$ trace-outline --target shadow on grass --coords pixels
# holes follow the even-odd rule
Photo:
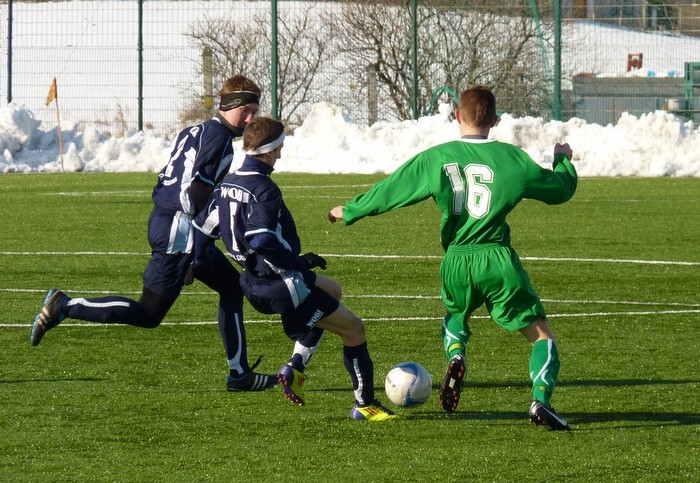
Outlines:
[[[700,384],[700,380],[690,379],[671,380],[669,379],[623,379],[619,380],[561,380],[557,382],[557,387],[575,387],[579,386],[588,387],[612,387],[664,385]],[[531,387],[531,382],[526,379],[519,381],[483,382],[467,380],[464,381],[464,388],[508,388]],[[440,390],[440,381],[433,382],[433,389]]]
[[[20,384],[40,382],[91,382],[104,381],[104,378],[47,378],[43,379],[27,379],[5,380],[0,380],[0,384]]]
[[[655,426],[700,425],[700,414],[689,412],[678,412],[626,411],[611,412],[567,412],[561,414],[572,426],[601,423],[622,423],[614,427],[627,428]],[[522,412],[504,411],[459,411],[449,414],[441,411],[423,412],[412,415],[406,414],[407,419],[415,420],[428,419],[455,419],[477,421],[518,421],[527,420],[526,410]],[[663,379],[623,379],[619,380],[576,380],[560,381],[556,386],[577,387],[626,387],[700,384],[700,380],[692,379],[681,379],[677,380]],[[467,380],[464,384],[464,390],[483,388],[529,388],[532,384],[528,381],[480,382]],[[434,389],[439,391],[440,383],[432,385]],[[596,429],[610,429],[610,425],[606,427]],[[626,424],[636,422],[641,424]]]
[[[645,412],[588,412],[566,413],[562,415],[574,429],[589,429],[574,426],[598,423],[624,423],[631,422],[646,423],[637,425],[622,424],[615,427],[623,428],[646,427],[651,425],[660,426],[687,425],[700,425],[700,415],[696,413]],[[406,419],[415,420],[434,420],[443,419],[448,420],[483,421],[528,421],[526,411],[519,412],[507,411],[458,411],[450,414],[440,411],[423,412],[412,414],[402,414]],[[597,429],[611,429],[608,425],[606,427]]]

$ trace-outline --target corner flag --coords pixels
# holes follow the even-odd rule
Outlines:
[[[59,144],[59,152],[61,169],[63,172],[63,157],[62,153],[63,149],[62,134],[60,124],[60,111],[58,106],[58,102],[57,85],[56,78],[54,77],[51,84],[45,103],[47,107],[55,100],[56,101],[57,123],[57,128]]]
[[[56,78],[54,77],[49,90],[46,100],[45,104],[48,106],[56,99],[57,99],[57,89]]]

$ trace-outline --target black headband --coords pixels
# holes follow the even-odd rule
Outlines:
[[[236,91],[222,95],[220,103],[219,110],[226,111],[233,109],[242,105],[254,103],[259,105],[259,96],[253,92],[247,91]]]

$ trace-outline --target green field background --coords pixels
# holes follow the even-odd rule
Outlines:
[[[215,321],[217,298],[199,282],[187,287],[160,327],[150,330],[67,321],[47,334],[39,347],[30,347],[29,329],[47,288],[58,287],[74,297],[116,294],[138,297],[149,250],[145,235],[154,173],[0,175],[0,481],[321,481],[325,482],[526,481],[700,481],[700,179],[582,178],[573,201],[556,207],[525,200],[510,216],[514,244],[545,305],[560,348],[563,369],[552,403],[573,427],[571,432],[550,432],[527,423],[531,387],[527,373],[530,348],[522,336],[501,331],[482,309],[474,315],[467,380],[457,412],[449,415],[439,409],[437,393],[446,364],[440,336],[443,311],[439,296],[439,214],[431,201],[347,227],[327,223],[327,210],[366,189],[381,176],[274,174],[296,219],[305,250],[321,254],[329,260],[326,274],[344,286],[344,304],[366,321],[378,395],[383,398],[383,377],[394,364],[408,360],[422,363],[432,375],[434,391],[427,403],[414,409],[397,409],[401,419],[387,424],[358,423],[348,419],[353,399],[339,338],[329,333],[307,370],[307,406],[295,407],[282,397],[279,387],[262,393],[226,393],[226,362]],[[264,355],[259,371],[274,372],[287,360],[292,347],[276,317],[260,315],[246,304],[249,359]]]

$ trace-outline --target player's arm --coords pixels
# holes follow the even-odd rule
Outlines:
[[[426,199],[430,196],[429,182],[430,174],[427,168],[427,162],[422,153],[412,158],[401,166],[388,177],[378,182],[365,193],[358,195],[344,205],[334,207],[328,214],[329,221],[334,222],[342,219],[347,226],[367,216],[375,216],[399,208],[412,205]]]
[[[224,160],[228,160],[230,166],[231,155],[227,156],[227,151],[230,147],[231,138],[227,135],[203,123],[201,130],[197,135],[196,151],[194,155],[194,169],[192,181],[189,190],[190,198],[195,205],[197,213],[205,207],[220,178]],[[228,171],[228,165],[225,170]]]
[[[274,268],[282,270],[303,270],[317,267],[326,268],[326,262],[322,257],[312,254],[300,255],[292,249],[291,245],[296,245],[296,241],[284,240],[278,234],[279,215],[282,204],[281,194],[277,190],[269,192],[267,197],[260,196],[246,216],[246,225],[244,235],[253,251]]]
[[[558,204],[566,202],[573,197],[577,187],[578,178],[576,170],[571,161],[573,153],[569,145],[556,143],[554,150],[554,155],[553,166],[551,170],[541,168],[533,162],[531,168],[528,173],[528,178],[525,189],[525,197],[542,201],[548,204]]]
[[[184,285],[189,285],[193,283],[194,279],[202,269],[203,261],[206,257],[206,253],[220,235],[219,226],[219,210],[214,196],[211,196],[205,209],[201,210],[192,222],[194,228],[193,233],[193,248],[194,258],[189,267],[185,277]]]
[[[284,270],[297,270],[299,271],[319,267],[325,270],[326,266],[326,260],[321,256],[311,253],[300,255],[295,254],[284,245],[280,241],[276,234],[269,231],[253,234],[249,239],[251,248],[260,256],[261,256],[271,265],[276,268]]]
[[[189,190],[190,198],[195,206],[195,213],[199,213],[206,207],[214,188],[214,186],[204,181],[197,176],[191,183]]]

